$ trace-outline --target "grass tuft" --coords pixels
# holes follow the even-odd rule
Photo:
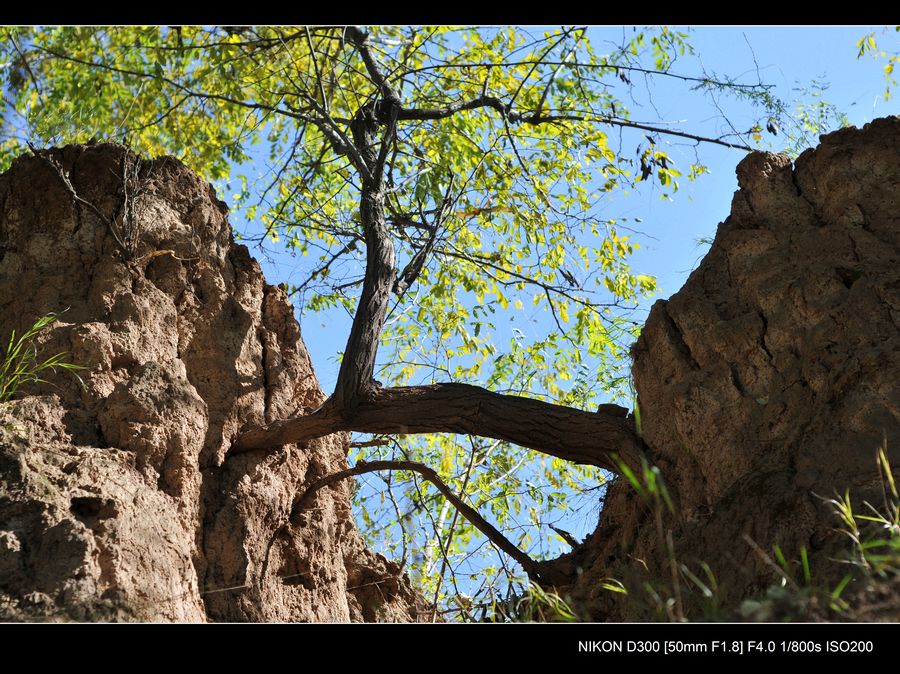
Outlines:
[[[55,372],[62,370],[70,373],[84,385],[76,371],[85,368],[65,361],[66,352],[57,353],[42,360],[37,344],[37,337],[51,327],[58,319],[58,314],[51,313],[40,318],[27,330],[17,338],[16,331],[12,330],[0,368],[0,403],[11,400],[25,384],[47,382],[43,377],[47,371]]]

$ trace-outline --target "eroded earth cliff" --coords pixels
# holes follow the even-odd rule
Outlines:
[[[711,586],[704,564],[715,574],[717,602],[732,607],[780,580],[773,546],[777,545],[799,579],[801,549],[809,554],[815,583],[834,586],[849,568],[831,560],[846,559],[850,542],[828,500],[849,490],[858,513],[866,501],[883,509],[884,493],[876,462],[876,450],[883,445],[896,472],[900,464],[900,118],[894,117],[823,136],[819,147],[805,152],[793,163],[783,155],[752,153],[737,166],[739,189],[709,251],[679,293],[655,303],[633,352],[633,373],[649,460],[659,467],[673,497],[675,514],[665,513],[661,529],[655,520],[657,507],[638,498],[623,479],[611,487],[597,532],[573,555],[584,572],[572,590],[594,617],[615,619],[653,616],[651,592],[643,609],[634,592],[628,599],[602,588],[611,577],[637,589],[652,577],[663,599],[676,597],[670,567],[683,564]],[[682,574],[684,605],[703,604],[702,593]],[[894,597],[893,619],[900,619],[900,601]]]
[[[30,395],[0,406],[0,619],[156,620],[409,621],[417,618],[417,595],[397,566],[366,549],[352,522],[348,481],[316,493],[314,506],[287,527],[293,498],[306,482],[345,467],[347,435],[340,434],[278,451],[225,456],[233,438],[245,423],[263,423],[314,408],[324,400],[285,293],[267,283],[245,247],[234,244],[225,208],[208,185],[172,157],[140,162],[117,145],[71,146],[20,158],[0,179],[0,314],[4,338],[13,327],[20,333],[48,312],[62,312],[43,347],[48,354],[66,350],[69,360],[82,366],[83,385],[64,372],[52,376],[52,384],[29,388]],[[76,203],[54,164],[66,171],[77,194],[100,212]],[[130,239],[123,239],[126,196],[134,207]]]

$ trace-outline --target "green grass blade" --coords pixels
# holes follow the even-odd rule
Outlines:
[[[811,575],[809,561],[807,551],[805,546],[801,546],[800,553],[801,562],[803,573],[804,585],[808,587],[811,585]]]

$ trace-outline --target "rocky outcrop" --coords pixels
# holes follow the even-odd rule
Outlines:
[[[708,254],[678,293],[654,305],[633,352],[633,372],[648,456],[661,470],[676,504],[676,515],[666,514],[661,532],[652,505],[639,500],[621,479],[611,486],[598,530],[576,557],[585,570],[574,591],[595,617],[643,617],[633,594],[627,602],[602,588],[603,579],[616,578],[637,589],[650,577],[670,579],[673,559],[709,582],[700,565],[707,563],[716,576],[718,601],[733,605],[776,581],[773,546],[777,545],[798,571],[801,548],[809,553],[816,582],[838,581],[848,569],[829,560],[846,555],[849,539],[839,531],[834,509],[823,500],[850,491],[854,504],[883,504],[882,486],[875,460],[876,449],[884,444],[895,468],[900,465],[900,125],[896,117],[826,135],[818,148],[804,152],[793,165],[785,155],[751,153],[737,168],[739,185],[729,217],[721,224]],[[701,594],[684,579],[684,602]],[[671,585],[662,596],[674,596]]]
[[[82,366],[81,383],[64,372],[0,408],[0,619],[255,620],[310,621],[414,621],[419,598],[397,566],[366,549],[352,523],[348,482],[319,492],[301,522],[287,523],[294,497],[306,482],[345,467],[347,436],[335,435],[273,453],[251,452],[228,458],[229,444],[244,424],[269,422],[316,408],[323,400],[289,302],[282,290],[268,285],[245,247],[233,244],[225,208],[208,185],[172,157],[142,162],[133,176],[122,169],[135,164],[122,146],[72,146],[18,159],[0,182],[0,332],[20,331],[48,312],[62,312],[42,347],[49,352],[66,351],[71,361]],[[65,169],[77,194],[99,210],[78,206],[52,163]],[[133,200],[132,238],[123,240],[126,195]]]

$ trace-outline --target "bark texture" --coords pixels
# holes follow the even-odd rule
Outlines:
[[[49,353],[69,351],[68,360],[83,365],[84,389],[64,372],[51,376],[51,384],[23,389],[21,398],[0,407],[0,619],[415,621],[420,599],[397,566],[366,549],[351,520],[349,481],[317,494],[315,506],[296,523],[288,524],[293,499],[306,483],[346,467],[346,434],[332,434],[299,446],[288,444],[274,452],[224,457],[243,424],[263,424],[312,411],[324,402],[288,299],[280,289],[268,285],[245,247],[233,244],[225,208],[208,185],[172,157],[141,163],[141,194],[134,207],[138,237],[133,255],[124,255],[108,223],[123,215],[122,147],[103,144],[50,151],[80,195],[106,216],[76,204],[51,163],[34,156],[22,157],[0,179],[0,332],[20,331],[48,312],[63,312],[42,346]]]

